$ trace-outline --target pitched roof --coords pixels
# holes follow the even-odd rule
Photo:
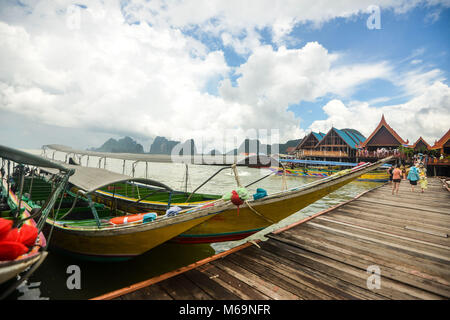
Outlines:
[[[347,143],[352,149],[356,149],[358,144],[359,144],[359,140],[353,136],[350,132],[344,129],[345,130],[341,130],[334,128],[335,132],[343,139],[345,143]]]
[[[310,132],[317,138],[318,141],[322,141],[321,140],[325,135],[325,134],[320,132],[318,133],[314,132]]]
[[[416,147],[421,140],[425,145],[428,150],[432,149],[431,148],[431,147],[422,137],[418,137],[420,138],[410,147],[415,148],[416,148]]]
[[[327,137],[332,131],[336,132],[339,137],[352,149],[356,149],[357,147],[360,143],[361,142],[359,138],[357,138],[354,134],[349,131],[349,129],[344,129],[340,130],[333,127],[328,131],[328,133],[323,136],[316,146],[316,147],[321,143],[324,141],[325,137]]]
[[[345,131],[356,143],[358,145],[365,141],[365,137],[364,137],[355,130],[353,129],[343,129],[340,131]]]
[[[306,135],[296,147],[296,149],[300,149],[303,145],[310,137],[312,135],[320,142],[323,138],[325,135],[326,134],[319,132],[320,133],[312,132],[311,132],[307,135]]]
[[[408,141],[404,141],[396,132],[395,130],[390,127],[387,123],[383,114],[380,122],[376,128],[372,133],[361,145],[363,147],[365,147],[380,129],[384,126],[388,131],[388,132],[392,134],[392,135],[399,143],[400,144],[405,145],[403,144],[408,144]]]
[[[435,144],[430,148],[433,149],[438,149],[443,147],[446,142],[450,139],[450,128],[443,136],[442,138],[435,142]]]

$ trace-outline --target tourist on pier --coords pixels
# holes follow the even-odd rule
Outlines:
[[[393,172],[394,166],[389,167],[387,170],[388,175],[389,173],[389,182],[391,185],[393,178]]]
[[[407,178],[409,180],[411,187],[411,191],[414,192],[414,186],[417,185],[417,182],[420,178],[418,168],[414,165],[413,164],[409,170],[409,172]]]
[[[419,169],[419,178],[420,176],[419,183],[422,190],[421,192],[423,193],[426,188],[427,190],[427,185],[428,183],[426,173],[426,169],[423,164],[420,164]]]
[[[399,187],[402,177],[402,172],[400,168],[396,165],[394,165],[394,169],[392,172],[392,177],[394,185],[393,186],[392,190],[392,194],[396,193],[397,196],[398,194]]]
[[[402,164],[401,163],[400,169],[402,172],[402,179],[406,179],[406,167]]]

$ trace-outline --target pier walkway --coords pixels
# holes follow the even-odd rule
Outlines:
[[[391,185],[385,185],[365,193],[350,201],[319,213],[295,224],[267,235],[270,240],[245,244],[188,266],[96,298],[101,299],[183,299],[196,300],[279,299],[450,299],[450,194],[438,178],[431,178],[426,193],[420,193],[420,187],[412,194],[408,181],[401,181],[399,196],[391,196]],[[380,274],[379,283],[376,275],[378,270]]]

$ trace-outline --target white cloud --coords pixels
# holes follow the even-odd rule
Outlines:
[[[355,88],[366,81],[377,78],[390,78],[390,69],[386,63],[345,65],[338,65],[339,55],[330,53],[322,46],[316,42],[310,42],[300,49],[288,49],[281,47],[276,51],[270,46],[263,46],[256,49],[246,62],[239,67],[236,72],[242,76],[237,79],[236,87],[227,79],[223,81],[219,91],[225,100],[248,104],[249,116],[247,122],[249,126],[255,127],[259,124],[270,125],[278,125],[282,128],[287,126],[298,127],[298,122],[290,112],[286,111],[289,106],[304,101],[311,101],[328,94],[340,96],[345,96]],[[258,115],[251,118],[251,114]]]
[[[272,34],[272,41],[280,46],[285,45],[291,40],[288,35],[296,25],[310,23],[317,27],[326,22],[336,18],[347,18],[361,14],[368,14],[369,6],[377,5],[383,10],[393,10],[398,14],[403,14],[415,7],[422,5],[437,7],[450,7],[449,0],[361,0],[339,1],[314,1],[313,6],[309,0],[286,0],[282,1],[264,0],[230,0],[226,1],[218,0],[186,0],[174,1],[154,0],[150,1],[142,0],[131,0],[124,5],[124,10],[130,16],[130,20],[141,20],[148,21],[154,25],[172,26],[179,28],[187,28],[191,26],[196,26],[208,33],[213,33],[217,36],[226,32],[225,41],[236,45],[235,50],[239,53],[251,51],[255,43],[255,37],[251,30],[269,28]],[[235,41],[228,39],[231,34]],[[247,33],[242,40],[243,32]],[[249,46],[243,49],[244,44]]]
[[[363,12],[374,1],[318,2],[312,7],[308,1],[295,1],[275,2],[267,0],[241,1],[131,1],[120,7],[119,2],[85,1],[86,9],[71,6],[65,1],[46,1],[22,0],[23,6],[3,4],[0,13],[0,110],[23,115],[42,123],[78,128],[92,128],[104,132],[120,132],[142,136],[164,135],[176,139],[210,137],[231,128],[242,134],[249,128],[281,128],[281,140],[302,137],[305,131],[299,127],[300,119],[288,110],[289,105],[305,100],[311,101],[328,94],[340,99],[349,95],[362,83],[376,78],[391,79],[393,70],[387,61],[368,63],[342,63],[342,53],[331,53],[317,42],[306,43],[301,49],[288,49],[284,46],[293,27],[302,23],[313,22],[319,24],[337,17],[349,17]],[[208,46],[188,35],[186,30],[209,34],[249,59],[235,70],[227,65],[222,51]],[[419,95],[435,80],[442,79],[439,69],[426,72],[411,72],[402,84],[410,94]],[[259,30],[268,27],[279,48],[262,45]],[[386,1],[378,2],[384,8],[399,8],[408,10],[404,0]],[[207,93],[207,86],[221,79],[218,96]],[[240,75],[234,87],[229,76],[233,70]],[[330,118],[336,115],[330,111]]]
[[[310,127],[311,130],[326,132],[333,126],[337,128],[353,128],[358,130],[367,137],[371,134],[378,124],[383,113],[387,122],[403,139],[413,143],[421,136],[431,145],[445,133],[449,129],[450,117],[450,88],[438,80],[424,90],[423,93],[403,104],[386,106],[379,108],[372,107],[368,104],[359,102],[351,103],[347,106],[340,100],[333,100],[328,103],[322,108],[328,117],[326,120],[314,121]]]

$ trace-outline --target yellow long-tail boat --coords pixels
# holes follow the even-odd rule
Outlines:
[[[71,199],[65,209],[58,213],[55,219],[47,219],[48,225],[54,228],[54,245],[63,250],[95,260],[111,259],[122,260],[137,256],[170,239],[183,243],[206,243],[241,239],[285,218],[355,179],[359,176],[380,166],[390,159],[385,159],[373,164],[367,164],[339,172],[331,176],[306,185],[269,195],[260,199],[250,199],[241,205],[239,209],[229,200],[219,199],[179,211],[174,215],[160,213],[151,220],[145,220],[146,213],[141,213],[141,220],[129,222],[137,216],[120,210],[113,206],[109,208],[101,204],[95,204],[92,200],[92,194],[106,186],[127,182],[151,184],[170,190],[170,188],[160,183],[147,179],[130,177],[100,169],[66,165],[76,173],[68,181],[78,188],[78,196],[72,194],[68,191],[66,195]],[[85,211],[70,211],[82,208],[78,200],[85,202]],[[118,225],[111,222],[116,218],[121,218],[124,222]],[[88,219],[87,212],[95,217]]]
[[[208,243],[237,240],[245,238],[287,217],[356,179],[360,176],[377,168],[392,158],[387,158],[372,164],[368,163],[349,169],[343,170],[320,180],[284,191],[272,194],[260,199],[254,200],[249,200],[240,206],[239,210],[229,202],[216,202],[215,204],[217,213],[211,218],[176,237],[173,241],[180,243]],[[204,207],[200,207],[186,212],[196,212]]]

